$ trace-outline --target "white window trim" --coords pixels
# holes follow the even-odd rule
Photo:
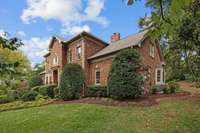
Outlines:
[[[76,48],[76,55],[77,55],[77,59],[80,60],[82,56],[82,49],[81,46],[79,46]],[[80,57],[79,57],[79,54],[80,54]],[[80,50],[80,51],[79,51]],[[79,53],[80,52],[80,53]]]
[[[165,84],[165,80],[164,82],[165,78],[163,80],[163,77],[165,77],[165,73],[163,68],[156,68],[155,72],[156,70],[155,75],[155,81],[156,85],[160,85]],[[160,70],[160,82],[157,81],[157,71]],[[164,74],[164,75],[163,76],[163,74]]]
[[[98,84],[96,78],[97,80],[96,76],[96,73],[99,72],[100,74],[100,78],[101,76],[101,74],[100,69],[96,69],[95,72],[95,85],[101,85],[100,80],[99,78],[99,82]]]
[[[68,63],[72,63],[72,54],[71,50],[68,50],[67,59]]]
[[[155,45],[153,44],[151,44],[149,50],[149,54],[153,59],[155,56]]]
[[[53,65],[58,65],[59,61],[58,57],[55,53],[55,55],[53,59]]]

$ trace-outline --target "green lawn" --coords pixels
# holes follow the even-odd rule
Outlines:
[[[98,105],[78,104],[63,104],[51,105],[11,111],[3,112],[0,113],[0,132],[3,133],[198,133],[200,130],[200,101],[182,100],[163,100],[160,105],[149,107],[111,107]]]

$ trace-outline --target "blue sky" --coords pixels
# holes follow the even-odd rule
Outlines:
[[[4,31],[9,32],[12,36],[16,36],[22,39],[25,45],[20,49],[27,55],[30,60],[32,64],[40,63],[44,60],[43,56],[47,51],[47,49],[51,36],[56,35],[61,36],[67,39],[77,34],[83,30],[87,31],[99,37],[108,42],[112,33],[117,32],[121,33],[122,38],[139,31],[138,22],[140,17],[144,17],[145,13],[149,13],[149,9],[145,8],[145,0],[141,0],[132,6],[127,6],[126,3],[121,0],[19,0],[15,1],[11,0],[1,1],[0,8],[0,32]]]

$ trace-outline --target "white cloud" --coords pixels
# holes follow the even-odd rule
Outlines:
[[[85,10],[84,11],[86,14],[86,19],[92,21],[96,21],[96,22],[101,24],[103,25],[107,25],[108,23],[108,22],[105,18],[100,16],[100,14],[104,7],[104,0],[88,0],[88,4]]]
[[[22,37],[26,37],[26,33],[23,31],[18,31],[17,34],[18,36],[24,38]]]
[[[90,32],[91,30],[89,26],[88,25],[84,25],[82,26],[74,26],[64,29],[61,30],[61,32],[63,35],[67,34],[72,35],[76,35],[82,32],[83,31]]]
[[[50,42],[50,38],[44,38],[34,37],[28,40],[23,40],[24,45],[20,47],[20,50],[24,52],[28,57],[32,64],[35,64],[37,62],[41,62],[43,59],[44,53],[45,55],[48,51],[48,47]]]
[[[88,21],[93,22],[100,24],[104,26],[108,24],[108,20],[104,17],[100,15],[104,7],[104,0],[27,0],[27,8],[23,10],[23,12],[21,16],[22,21],[26,23],[30,23],[30,22],[35,20],[35,18],[41,18],[45,20],[52,20],[50,19],[58,20],[62,22],[62,25],[65,30],[70,29],[75,29],[71,27],[76,27],[81,25]],[[84,5],[83,2],[88,2]]]

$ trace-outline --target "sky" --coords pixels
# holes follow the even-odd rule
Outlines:
[[[140,18],[143,17],[151,11],[145,7],[145,0],[138,1],[132,6],[126,6],[126,0],[5,0],[1,1],[0,8],[0,33],[6,31],[12,36],[16,36],[22,40],[24,44],[20,49],[29,59],[33,67],[37,63],[44,61],[43,55],[48,52],[48,46],[50,42],[51,37],[55,35],[60,36],[65,39],[69,39],[82,31],[86,31],[91,33],[105,41],[109,42],[111,35],[115,32],[119,32],[122,38],[135,33],[140,30],[138,24]]]

